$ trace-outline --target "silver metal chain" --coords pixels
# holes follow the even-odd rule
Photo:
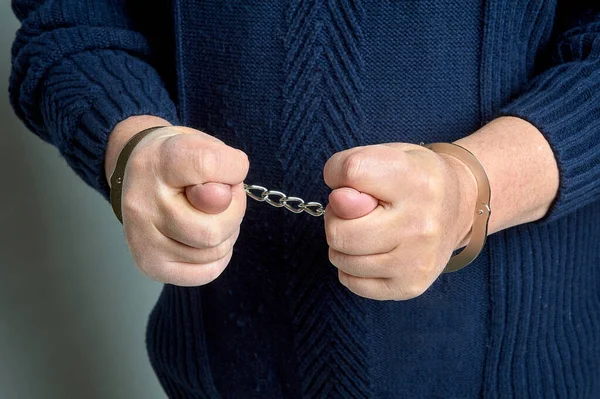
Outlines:
[[[265,202],[272,206],[279,208],[284,207],[290,211],[298,214],[304,212],[316,217],[321,216],[326,212],[322,204],[318,202],[306,202],[302,199],[298,197],[288,196],[280,191],[270,190],[262,186],[244,184],[244,190],[249,197],[260,202]]]

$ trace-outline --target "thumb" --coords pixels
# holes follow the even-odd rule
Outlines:
[[[210,214],[217,214],[225,211],[230,205],[232,198],[232,191],[230,185],[221,183],[214,183],[209,183],[199,184],[191,186],[187,186],[185,191],[188,201],[197,209],[202,212]]]
[[[343,219],[354,219],[362,217],[368,214],[376,208],[379,202],[376,198],[368,194],[360,192],[354,189],[347,187],[342,187],[332,191],[329,196],[329,205],[334,214]]]

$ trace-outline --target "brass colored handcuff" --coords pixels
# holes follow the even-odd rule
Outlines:
[[[486,241],[489,218],[491,214],[490,202],[491,196],[491,188],[487,174],[483,166],[475,156],[470,151],[459,145],[452,143],[433,143],[423,145],[427,148],[437,153],[447,154],[456,158],[467,166],[476,179],[478,192],[469,242],[461,252],[451,257],[444,271],[445,273],[459,270],[470,264],[479,254],[483,248]]]
[[[461,252],[451,257],[444,271],[449,272],[456,271],[468,265],[479,255],[486,241],[488,223],[491,211],[490,206],[490,200],[491,192],[488,178],[483,166],[471,152],[456,144],[448,143],[435,143],[427,145],[420,143],[425,147],[435,152],[450,155],[462,161],[472,172],[477,182],[478,190],[477,200],[469,242]],[[247,195],[254,200],[267,203],[275,207],[285,208],[294,213],[300,213],[305,212],[313,216],[322,216],[325,212],[324,206],[317,202],[306,202],[300,198],[289,196],[279,191],[269,190],[261,186],[244,184],[244,189]],[[137,144],[150,133],[165,126],[157,126],[142,131],[133,136],[125,145],[119,154],[115,168],[110,180],[110,201],[114,212],[118,220],[122,223],[121,197],[122,195],[123,179],[128,158]]]

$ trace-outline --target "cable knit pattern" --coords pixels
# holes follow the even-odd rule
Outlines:
[[[360,1],[293,0],[287,16],[288,31],[285,38],[285,43],[288,53],[285,61],[286,81],[283,87],[285,102],[282,118],[285,124],[281,137],[284,170],[301,170],[302,161],[309,157],[324,162],[332,153],[359,145],[361,112],[358,100],[362,86],[360,77],[364,64],[360,50],[363,35],[360,25],[363,9]],[[292,192],[300,191],[312,194],[307,175],[303,173],[288,173],[285,185]],[[298,156],[304,152],[317,152],[317,155]]]
[[[10,98],[16,112],[31,130],[43,139],[55,145],[76,173],[108,199],[108,187],[104,173],[104,156],[109,134],[117,123],[130,116],[148,114],[159,116],[176,123],[177,115],[175,107],[159,76],[147,61],[151,58],[151,49],[145,37],[136,31],[124,11],[126,2],[91,0],[50,0],[37,4],[12,2],[18,16],[25,18],[13,46],[13,72],[10,84]]]
[[[292,302],[293,322],[296,333],[295,345],[302,396],[308,398],[367,398],[372,397],[366,338],[368,326],[366,325],[367,317],[364,300],[348,292],[337,280],[337,274],[333,268],[326,271],[318,270],[324,266],[320,260],[326,256],[326,249],[315,253],[313,241],[325,239],[309,231],[301,230],[296,237],[297,241],[297,250],[306,255],[301,260],[295,260],[292,252],[284,259],[297,267],[288,295]]]
[[[141,0],[13,0],[13,9],[23,24],[14,41],[10,97],[16,112],[31,130],[58,148],[71,167],[89,184],[105,195],[107,189],[102,167],[108,134],[119,120],[144,112],[176,121],[179,113],[187,124],[206,131],[250,154],[249,181],[310,200],[325,201],[329,191],[322,181],[322,166],[334,152],[355,146],[390,141],[455,140],[500,115],[514,115],[532,122],[547,139],[559,163],[560,181],[559,196],[544,219],[492,235],[477,262],[460,272],[441,276],[421,297],[405,302],[378,302],[356,297],[338,283],[335,269],[328,261],[322,220],[251,202],[233,258],[224,274],[208,286],[187,288],[166,285],[149,320],[147,340],[150,359],[165,391],[171,398],[372,398],[376,399],[489,397],[494,398],[600,398],[600,51],[600,6],[596,0],[438,0],[434,1],[344,0],[184,0],[145,2]],[[165,15],[171,6],[173,32]]]
[[[302,166],[308,163],[323,164],[332,153],[360,145],[361,120],[362,112],[359,100],[362,88],[361,75],[364,65],[361,50],[363,33],[360,25],[364,10],[360,1],[326,0],[293,0],[290,4],[286,22],[288,30],[284,41],[288,52],[285,61],[286,80],[283,88],[284,106],[282,118],[284,125],[281,136],[282,169],[287,171],[283,185],[288,192],[300,192],[311,198],[316,198],[321,191],[315,175],[306,173]],[[333,270],[324,275],[317,270],[322,267],[318,259],[325,254],[315,253],[314,242],[317,238],[313,228],[303,229],[294,222],[294,238],[286,241],[306,256],[296,260],[292,253],[286,261],[298,265],[288,294],[292,301],[293,321],[297,334],[295,343],[303,398],[328,397],[365,398],[371,396],[367,365],[365,307],[356,297],[340,286]]]

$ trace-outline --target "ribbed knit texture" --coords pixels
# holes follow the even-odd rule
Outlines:
[[[559,165],[560,185],[558,197],[546,217],[537,222],[498,233],[490,238],[488,245],[491,257],[491,332],[486,364],[486,380],[483,393],[486,397],[589,398],[600,396],[600,301],[600,282],[598,266],[600,262],[600,178],[600,5],[563,3],[556,9],[555,3],[518,0],[511,4],[504,2],[488,2],[484,25],[490,29],[485,36],[482,69],[482,118],[487,121],[498,115],[514,115],[529,121],[539,128],[551,145]],[[553,21],[557,27],[547,55],[538,66],[540,73],[532,79],[529,74],[536,60],[530,51],[550,36]],[[512,69],[497,69],[500,64],[529,66],[516,75]],[[518,97],[496,112],[508,96]],[[517,32],[511,39],[504,38],[501,32]],[[559,17],[554,21],[546,16],[556,13]],[[517,52],[512,43],[521,43]]]
[[[541,128],[542,132],[552,147],[559,166],[561,183],[558,197],[554,205],[544,220],[548,222],[559,219],[567,214],[600,198],[600,185],[592,183],[600,181],[600,169],[592,166],[600,166],[600,18],[596,15],[595,19],[587,24],[575,27],[566,32],[553,56],[554,67],[536,77],[527,87],[523,95],[502,109],[501,113],[520,117]]]
[[[600,398],[600,7],[596,1],[567,2],[532,0],[441,1],[281,0],[250,1],[192,0],[149,3],[138,0],[15,0],[12,7],[23,24],[15,39],[10,94],[14,109],[32,131],[56,146],[82,179],[105,195],[107,190],[102,166],[108,135],[116,123],[134,114],[153,114],[199,128],[250,154],[251,168],[246,181],[325,203],[329,191],[322,181],[322,166],[334,152],[351,147],[383,142],[453,141],[500,115],[514,115],[530,121],[545,135],[557,159],[561,177],[558,197],[546,218],[492,235],[476,263],[459,272],[441,276],[423,296],[407,302],[376,302],[354,296],[337,282],[336,269],[328,263],[322,220],[250,202],[233,258],[224,274],[208,286],[187,288],[166,285],[149,320],[147,338],[150,360],[165,391],[172,398],[469,398],[473,397]],[[172,10],[172,21],[164,21],[167,9]],[[176,93],[178,110],[171,99]]]
[[[205,376],[210,376],[210,370],[204,350],[205,349],[204,334],[187,335],[187,331],[198,331],[203,329],[203,315],[198,311],[201,307],[201,301],[197,291],[186,289],[182,289],[166,285],[161,297],[170,297],[170,301],[159,301],[164,306],[157,306],[152,313],[148,324],[154,327],[147,330],[147,347],[153,354],[151,358],[152,365],[160,377],[160,381],[170,398],[179,398],[184,399],[194,397],[204,398],[209,397],[219,397],[213,385],[204,381]],[[179,323],[184,323],[190,328],[184,329],[179,327]],[[179,364],[177,368],[170,368],[171,364]]]

